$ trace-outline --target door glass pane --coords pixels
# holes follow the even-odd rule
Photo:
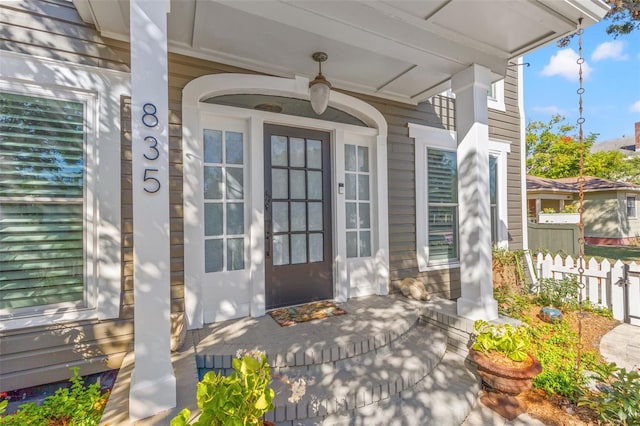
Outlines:
[[[205,273],[215,272],[223,271],[223,239],[215,239],[213,240],[205,240]]]
[[[222,199],[222,167],[212,167],[204,166],[204,199]]]
[[[273,237],[273,265],[284,265],[289,264],[289,235],[277,235]]]
[[[240,270],[244,269],[244,238],[232,238],[227,240],[227,270],[230,271],[236,270]]]
[[[359,227],[362,228],[369,228],[371,227],[370,222],[370,204],[368,203],[359,203]]]
[[[236,132],[231,132],[227,131],[225,134],[226,150],[226,163],[231,164],[243,164],[243,137],[242,133]]]
[[[358,175],[358,199],[361,200],[369,200],[369,176],[367,175]]]
[[[346,228],[349,229],[353,229],[357,228],[357,213],[356,209],[357,207],[357,203],[347,203],[345,204],[346,208]]]
[[[353,200],[356,199],[356,174],[346,173],[345,176],[345,198],[349,200]]]
[[[308,185],[308,199],[322,200],[322,172],[316,171],[307,171]]]
[[[322,160],[321,141],[317,140],[307,140],[307,168],[316,168],[318,169],[322,168]]]
[[[290,166],[293,167],[305,167],[305,140],[300,138],[290,138],[289,144]]]
[[[284,169],[272,169],[272,199],[288,199],[288,170]]]
[[[244,203],[228,203],[226,207],[227,219],[227,234],[233,235],[234,234],[244,234]]]
[[[348,258],[358,257],[358,233],[353,231],[351,232],[346,232],[347,255]]]
[[[273,232],[285,232],[289,231],[288,202],[272,202],[272,210]]]
[[[222,163],[222,131],[214,130],[204,129],[204,163]]]
[[[290,202],[291,210],[291,231],[306,231],[306,202]]]
[[[291,263],[294,264],[306,263],[307,259],[306,234],[291,234]]]
[[[290,170],[290,181],[291,195],[291,199],[306,199],[305,180],[305,172],[301,170]]]
[[[217,236],[222,235],[223,231],[223,214],[222,203],[204,203],[204,210],[205,236]]]
[[[315,234],[309,234],[309,262],[319,262],[323,261],[323,234],[313,233]]]
[[[323,229],[323,219],[322,202],[308,202],[308,231],[317,231]]]
[[[363,172],[369,172],[369,162],[368,153],[369,149],[366,147],[357,146],[358,158],[358,171]]]
[[[360,257],[366,257],[371,256],[371,235],[370,231],[360,231],[359,235]]]
[[[235,168],[227,167],[227,199],[243,199],[243,168]]]
[[[345,170],[348,171],[355,171],[357,170],[356,165],[357,160],[356,157],[356,147],[353,145],[345,145]]]
[[[271,136],[271,159],[272,165],[277,166],[288,166],[287,145],[287,138],[283,136]]]

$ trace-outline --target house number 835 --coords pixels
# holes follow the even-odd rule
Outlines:
[[[155,193],[159,191],[161,187],[160,181],[156,177],[152,176],[160,170],[157,168],[145,168],[143,177],[144,185],[143,190],[148,193]],[[155,105],[151,103],[145,103],[143,106],[143,114],[141,120],[144,125],[149,128],[155,128],[159,123],[157,115],[157,109]],[[146,160],[155,161],[159,158],[160,152],[157,147],[158,142],[156,138],[152,136],[145,136],[144,141],[148,143],[148,152],[142,155]]]

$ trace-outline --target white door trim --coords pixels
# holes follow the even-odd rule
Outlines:
[[[200,240],[201,224],[189,214],[202,204],[201,184],[202,172],[195,159],[201,158],[202,113],[247,120],[249,132],[248,139],[250,194],[247,199],[249,205],[249,245],[250,315],[256,317],[265,314],[264,237],[263,126],[269,123],[329,131],[332,135],[332,193],[334,233],[334,295],[337,300],[346,300],[349,293],[349,283],[343,271],[346,254],[340,251],[345,248],[335,240],[340,233],[338,216],[337,207],[340,203],[337,189],[339,177],[336,173],[336,166],[342,157],[335,149],[337,139],[346,133],[360,134],[372,137],[375,142],[377,174],[375,178],[378,198],[377,215],[377,245],[375,253],[378,272],[376,282],[378,294],[388,294],[388,225],[387,170],[387,123],[381,113],[370,105],[354,97],[334,91],[331,92],[329,105],[346,112],[361,120],[370,127],[363,127],[309,118],[203,103],[207,98],[231,94],[263,94],[308,99],[308,79],[301,77],[290,79],[257,75],[235,74],[217,74],[200,77],[188,83],[183,90],[183,181],[185,254],[189,244]],[[189,329],[200,328],[204,325],[202,292],[203,274],[203,255],[200,250],[191,250],[184,260],[185,312]]]

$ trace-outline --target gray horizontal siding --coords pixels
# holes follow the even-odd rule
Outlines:
[[[489,109],[489,137],[511,142],[511,152],[507,158],[507,173],[508,177],[507,186],[508,229],[509,247],[512,250],[522,249],[523,245],[522,214],[521,161],[522,155],[520,143],[520,113],[518,107],[517,76],[517,67],[508,67],[504,85],[505,105],[505,112]]]

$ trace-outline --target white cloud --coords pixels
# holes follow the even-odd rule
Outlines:
[[[542,70],[541,74],[548,77],[555,76],[560,76],[570,81],[577,81],[579,68],[577,61],[579,57],[577,52],[570,48],[566,48],[559,51],[551,57],[549,62]],[[587,79],[590,74],[591,68],[586,61],[582,64],[583,78]]]
[[[633,104],[629,107],[629,111],[631,112],[635,112],[640,113],[640,100],[639,100]]]
[[[558,114],[564,116],[566,115],[566,110],[563,109],[555,105],[551,105],[547,106],[536,106],[531,109],[535,112],[551,115],[556,115]]]
[[[625,60],[629,59],[629,55],[623,53],[624,45],[622,41],[617,40],[609,42],[604,42],[598,45],[590,58],[594,61],[598,61],[606,59],[621,60]]]

